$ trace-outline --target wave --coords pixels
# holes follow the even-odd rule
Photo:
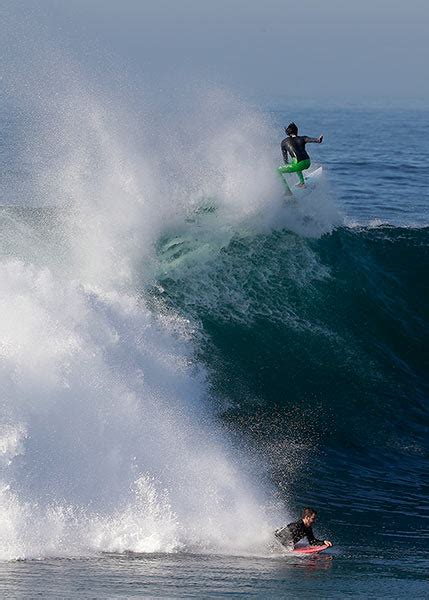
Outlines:
[[[284,501],[292,508],[310,496],[333,509],[342,493],[350,506],[372,515],[382,500],[368,499],[368,490],[378,490],[376,498],[397,497],[391,510],[402,515],[404,501],[412,511],[422,498],[412,490],[409,473],[420,474],[427,454],[427,327],[429,312],[425,290],[429,229],[384,226],[336,228],[318,238],[305,237],[284,229],[261,233],[240,230],[204,238],[206,230],[189,221],[185,247],[177,250],[183,261],[165,255],[165,238],[160,238],[155,264],[170,264],[171,269],[157,268],[158,280],[135,295],[110,285],[90,284],[64,269],[64,253],[50,254],[64,233],[69,218],[63,210],[11,209],[2,211],[4,238],[1,265],[1,377],[4,394],[0,443],[3,558],[86,554],[100,550],[171,551],[190,549],[230,552],[266,549],[272,528],[284,519],[279,508]],[[345,494],[338,490],[357,478],[361,481]],[[197,253],[203,235],[208,251]],[[395,472],[383,478],[394,463]]]
[[[421,535],[421,522],[428,517],[424,492],[427,476],[429,410],[428,399],[428,358],[429,308],[426,279],[429,265],[429,228],[372,227],[338,227],[318,238],[307,238],[286,230],[251,236],[236,235],[229,244],[202,260],[178,262],[172,271],[167,271],[156,290],[161,301],[201,325],[200,359],[208,368],[212,389],[219,401],[218,410],[231,429],[245,432],[252,451],[261,453],[280,494],[293,511],[311,502],[322,509],[325,522],[331,523],[329,536],[351,544],[412,544],[423,547],[428,538]],[[386,516],[386,528],[379,529],[381,514]]]
[[[297,408],[317,414],[318,429],[328,431],[331,444],[390,444],[418,452],[424,441],[424,429],[427,424],[427,340],[429,316],[425,278],[429,261],[429,228],[374,227],[340,227],[318,239],[308,239],[286,230],[252,237],[236,237],[200,268],[198,263],[166,274],[161,280],[162,298],[177,310],[201,323],[206,335],[206,363],[215,366],[212,370],[216,392],[235,398],[238,413],[251,404],[262,405],[269,413],[274,407]]]
[[[84,555],[103,550],[252,552],[265,550],[273,529],[288,518],[284,506],[291,506],[299,491],[293,483],[322,445],[345,458],[345,449],[378,447],[418,458],[425,451],[424,425],[427,418],[424,345],[428,319],[423,283],[427,267],[427,229],[338,227],[343,219],[327,187],[295,207],[285,207],[274,178],[273,133],[269,119],[222,91],[194,94],[197,113],[169,114],[152,118],[156,111],[139,116],[138,126],[124,114],[126,102],[103,101],[60,60],[62,93],[39,90],[36,73],[52,64],[46,56],[28,84],[22,139],[29,140],[16,159],[28,166],[23,206],[1,210],[0,255],[0,385],[3,393],[0,429],[0,558]],[[216,209],[194,218],[202,199],[215,199]],[[317,471],[327,478],[336,461],[318,462]]]
[[[382,226],[333,228],[319,237],[306,237],[280,227],[258,233],[259,219],[232,227],[210,210],[207,222],[187,218],[175,234],[160,236],[154,255],[136,280],[137,294],[123,290],[123,271],[118,272],[119,287],[103,277],[90,284],[91,271],[85,269],[78,279],[68,248],[79,224],[76,209],[3,209],[2,278],[1,378],[5,401],[1,427],[2,517],[3,558],[86,554],[100,550],[169,551],[192,549],[227,552],[260,551],[268,545],[272,529],[283,520],[281,505],[298,506],[310,496],[331,508],[338,506],[339,487],[360,479],[346,494],[348,505],[372,515],[381,502],[368,498],[368,490],[397,498],[393,511],[420,504],[420,494],[411,495],[410,470],[417,477],[427,456],[427,341],[429,309],[425,292],[429,229]],[[393,460],[395,474],[383,479]]]

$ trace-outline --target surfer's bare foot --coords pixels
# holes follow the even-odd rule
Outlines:
[[[297,184],[297,187],[304,188],[306,187],[305,183],[301,183]]]

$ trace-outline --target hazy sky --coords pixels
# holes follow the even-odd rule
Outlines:
[[[304,95],[309,97],[355,95],[429,97],[429,83],[427,62],[429,54],[429,0],[253,0],[26,0],[17,0],[22,6],[35,7],[54,37],[60,38],[70,52],[83,62],[101,67],[105,56],[114,57],[132,70],[140,72],[151,82],[171,77],[176,80],[189,76],[220,82],[254,97],[275,97],[283,94]]]

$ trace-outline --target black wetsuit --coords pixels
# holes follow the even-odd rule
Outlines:
[[[320,141],[316,138],[312,138],[305,136],[289,136],[281,142],[281,148],[283,156],[285,163],[288,163],[288,154],[298,162],[309,159],[310,158],[308,154],[305,149],[306,143],[311,142],[316,142]]]
[[[306,537],[310,545],[315,546],[324,544],[324,541],[316,539],[313,532],[312,527],[306,527],[303,521],[299,519],[299,521],[291,523],[284,527],[275,531],[275,536],[283,545],[288,546],[295,544],[305,537]]]

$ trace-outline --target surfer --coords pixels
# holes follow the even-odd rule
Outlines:
[[[285,129],[287,136],[281,143],[282,154],[284,159],[285,165],[278,167],[278,172],[286,189],[287,194],[292,194],[289,186],[283,176],[286,173],[297,173],[300,182],[298,187],[305,187],[303,171],[309,168],[311,164],[310,158],[305,148],[307,143],[323,143],[323,135],[317,138],[313,138],[306,136],[298,136],[298,127],[293,121]],[[291,164],[287,163],[289,154],[291,158]]]
[[[320,540],[315,538],[312,527],[317,517],[317,511],[306,506],[303,510],[301,519],[286,526],[278,529],[274,533],[275,537],[279,540],[282,545],[289,549],[293,549],[296,543],[305,537],[306,537],[311,546],[320,546],[325,545],[329,547],[333,545],[331,541],[327,540]]]

